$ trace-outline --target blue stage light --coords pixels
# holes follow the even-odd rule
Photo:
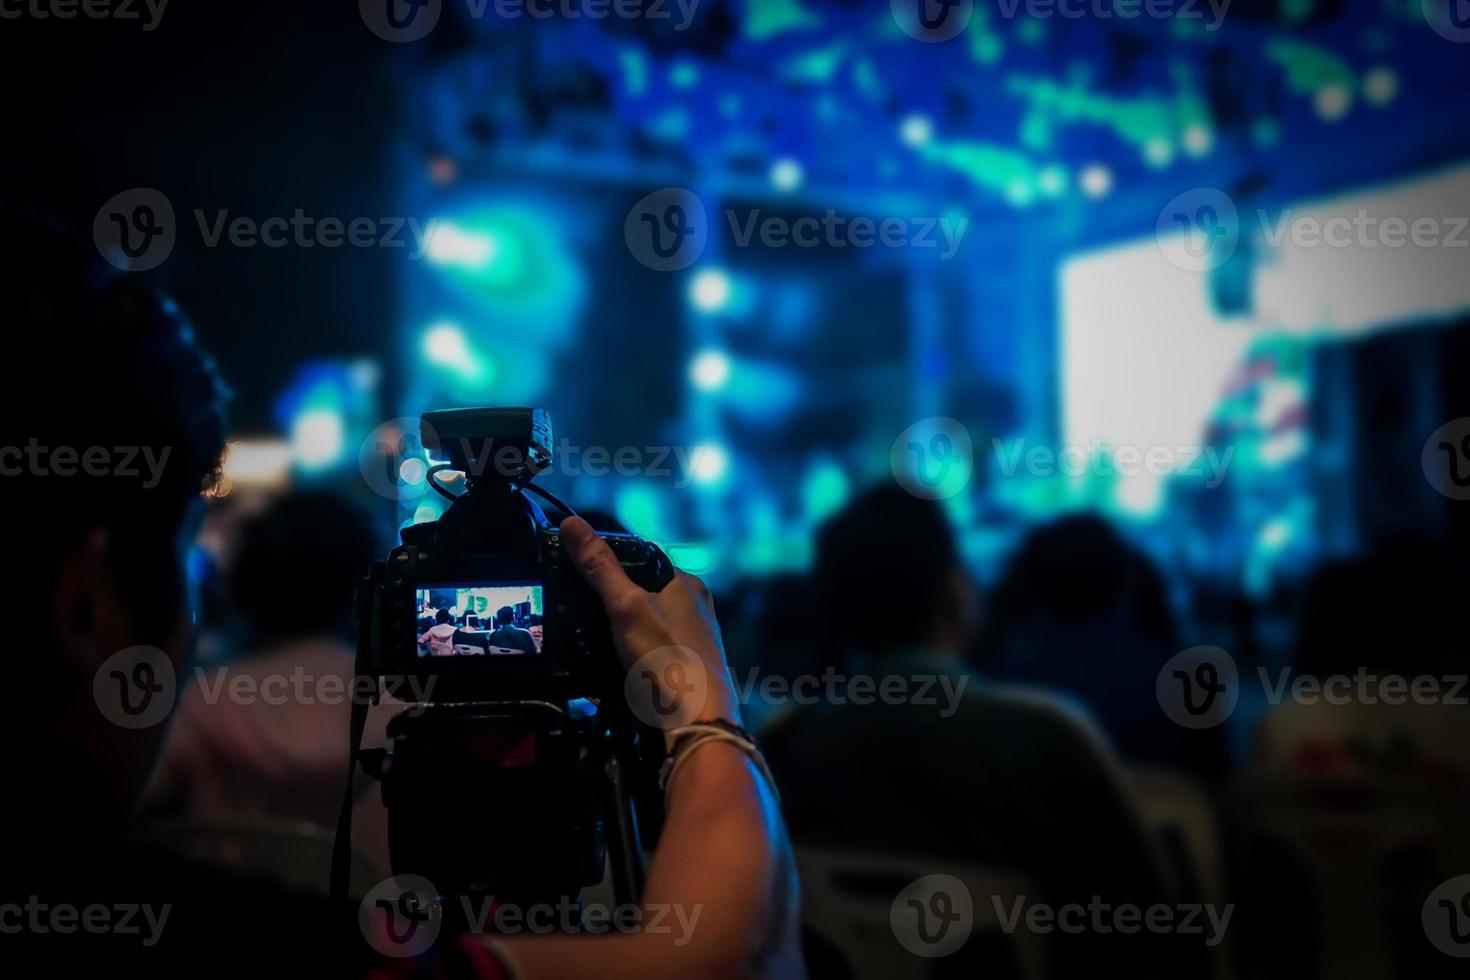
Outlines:
[[[1043,168],[1038,175],[1038,187],[1042,194],[1052,198],[1061,196],[1066,192],[1068,184],[1068,177],[1065,168],[1056,164],[1052,164]]]
[[[1209,153],[1214,144],[1214,134],[1210,127],[1202,123],[1193,123],[1185,128],[1182,135],[1182,143],[1186,153],[1192,157],[1199,158]]]
[[[1388,104],[1397,96],[1399,89],[1399,79],[1393,69],[1388,67],[1379,67],[1369,71],[1365,76],[1363,82],[1363,91],[1369,103],[1375,106],[1382,106]]]
[[[1175,153],[1173,145],[1166,136],[1153,136],[1144,143],[1143,152],[1145,160],[1151,167],[1158,168],[1166,167],[1173,161]]]
[[[774,163],[771,169],[770,176],[773,186],[778,190],[785,192],[793,191],[801,185],[803,178],[803,169],[798,162],[790,158],[782,158]]]
[[[428,234],[425,253],[431,262],[440,265],[454,265],[469,269],[482,269],[495,260],[500,251],[500,243],[495,236],[486,232],[470,232],[449,221],[439,220]]]
[[[906,117],[902,122],[900,128],[900,138],[908,145],[917,147],[929,143],[933,136],[933,129],[932,124],[928,117],[920,114],[913,114]]]
[[[1327,121],[1336,121],[1346,116],[1352,107],[1352,92],[1346,85],[1334,82],[1322,86],[1316,92],[1313,99],[1314,107],[1321,118]]]
[[[715,486],[723,482],[729,471],[730,460],[728,451],[719,443],[710,442],[697,445],[693,448],[690,457],[691,475],[695,483],[707,486]]]
[[[296,464],[306,470],[319,470],[333,466],[342,458],[345,447],[346,422],[340,410],[333,408],[314,408],[301,413],[292,421],[289,438],[292,457]]]
[[[480,379],[485,373],[485,365],[481,358],[473,351],[462,328],[456,324],[447,321],[434,324],[425,333],[423,343],[424,356],[431,364],[451,370],[467,380]]]
[[[696,388],[707,391],[717,390],[724,386],[730,376],[731,364],[729,357],[724,351],[712,349],[699,352],[690,363],[690,379]]]
[[[1113,175],[1109,168],[1101,164],[1094,164],[1085,168],[1080,175],[1080,181],[1083,191],[1090,197],[1095,199],[1104,197],[1111,192],[1113,185]]]
[[[707,269],[697,273],[691,282],[689,293],[691,301],[695,307],[703,312],[712,313],[722,310],[729,302],[732,290],[730,278],[724,271],[717,269]]]

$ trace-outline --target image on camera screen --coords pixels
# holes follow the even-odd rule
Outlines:
[[[543,590],[541,585],[528,583],[429,585],[417,590],[418,656],[535,655],[541,653],[543,641]]]

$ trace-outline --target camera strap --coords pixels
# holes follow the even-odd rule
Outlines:
[[[351,833],[352,817],[355,801],[354,785],[369,706],[364,698],[352,698],[351,705],[349,761],[343,798],[339,813],[332,854],[332,863],[330,877],[330,894],[333,901],[341,903],[347,901],[351,866],[352,837]]]

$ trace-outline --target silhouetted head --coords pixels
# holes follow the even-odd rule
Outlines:
[[[1074,624],[1110,620],[1142,637],[1167,646],[1175,642],[1173,622],[1162,577],[1149,559],[1126,542],[1107,521],[1092,515],[1071,515],[1032,530],[1014,553],[992,595],[987,647],[1003,642],[1005,633],[1032,623]]]
[[[973,591],[958,557],[953,531],[939,503],[912,496],[895,485],[880,485],[860,494],[823,526],[817,536],[815,579],[825,629],[831,640],[845,648],[878,655],[909,649],[948,653],[967,639],[974,620]]]
[[[503,626],[511,625],[514,620],[514,610],[509,606],[503,606],[498,609],[496,615],[496,621],[498,625]]]
[[[1320,677],[1337,674],[1351,674],[1357,669],[1408,676],[1464,669],[1462,633],[1452,612],[1463,601],[1466,586],[1462,568],[1446,550],[1422,539],[1402,538],[1380,542],[1366,556],[1324,564],[1312,575],[1302,595],[1298,618],[1297,665],[1302,673]]]
[[[341,635],[350,622],[356,587],[379,551],[372,522],[355,505],[327,491],[297,491],[278,498],[240,525],[238,548],[228,574],[229,596],[259,642],[273,642],[311,636]]]
[[[167,725],[127,728],[110,721],[93,689],[105,694],[112,679],[101,666],[113,654],[141,646],[155,648],[161,661],[151,673],[181,668],[193,646],[185,558],[203,514],[202,492],[215,480],[224,439],[226,390],[178,307],[131,279],[110,280],[96,255],[43,222],[0,211],[0,322],[5,325],[8,369],[0,393],[0,502],[7,517],[7,541],[25,566],[0,593],[11,650],[24,652],[25,684],[7,685],[0,706],[9,723],[47,751],[33,754],[87,800],[82,807],[59,788],[28,816],[36,820],[86,818],[99,833],[123,818],[140,790]]]

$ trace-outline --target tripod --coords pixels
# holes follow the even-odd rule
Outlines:
[[[441,705],[403,711],[388,724],[392,749],[362,752],[363,768],[380,781],[389,816],[390,855],[394,873],[423,875],[440,891],[444,917],[463,929],[474,910],[492,902],[522,906],[574,904],[582,887],[600,881],[606,865],[618,904],[637,903],[645,879],[634,786],[638,771],[637,732],[630,715],[609,705],[597,710],[587,702],[520,701]]]

